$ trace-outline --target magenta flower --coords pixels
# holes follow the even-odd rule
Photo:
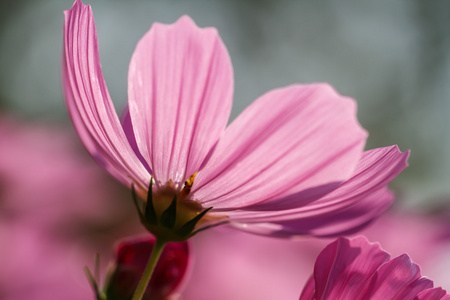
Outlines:
[[[328,84],[293,85],[271,91],[261,96],[227,127],[232,103],[233,85],[233,71],[228,53],[216,30],[212,28],[198,28],[188,16],[181,17],[174,25],[154,24],[139,42],[130,62],[128,81],[128,109],[122,124],[115,111],[102,74],[93,15],[90,7],[77,0],[71,10],[65,11],[63,73],[65,94],[69,111],[78,134],[91,155],[113,176],[129,187],[133,186],[139,196],[147,201],[141,216],[146,227],[156,235],[171,240],[186,239],[200,229],[223,222],[227,222],[241,229],[263,234],[286,236],[303,234],[334,235],[360,227],[379,215],[393,200],[385,185],[405,168],[408,153],[401,153],[396,146],[377,149],[362,153],[367,134],[357,122],[355,100],[340,95]],[[357,215],[345,210],[359,203]]]
[[[142,275],[155,243],[155,238],[150,235],[145,237],[128,239],[121,242],[116,249],[115,258],[115,264],[107,282],[105,293],[108,299],[131,299],[134,292]],[[184,282],[189,265],[190,257],[189,248],[187,242],[179,243],[168,243],[164,250],[156,267],[152,278],[143,297],[146,300],[160,300],[173,299],[181,287]]]
[[[431,300],[450,299],[449,295],[441,288],[433,288],[433,282],[425,277],[421,276],[420,268],[417,264],[413,263],[408,255],[404,254],[390,260],[389,254],[381,249],[379,245],[369,243],[365,237],[357,237],[352,239],[340,238],[326,247],[319,255],[316,261],[313,273],[303,290],[299,300],[316,299],[397,299],[426,299]]]

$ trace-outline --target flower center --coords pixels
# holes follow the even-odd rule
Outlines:
[[[133,187],[133,198],[137,207],[140,219],[144,226],[159,239],[169,241],[183,241],[197,233],[198,231],[194,231],[196,227],[210,219],[206,215],[211,208],[204,209],[200,203],[196,201],[188,199],[196,174],[195,172],[185,183],[181,191],[176,189],[174,184],[171,179],[161,188],[153,193],[153,180],[151,179],[146,203],[144,205],[144,211],[141,210],[137,202],[136,196]]]

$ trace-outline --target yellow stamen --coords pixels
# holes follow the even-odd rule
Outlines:
[[[196,172],[188,178],[185,182],[185,184],[183,188],[180,193],[180,197],[182,200],[186,199],[186,198],[189,194],[193,185],[197,172]]]

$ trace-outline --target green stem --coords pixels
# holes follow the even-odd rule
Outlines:
[[[143,274],[134,294],[132,300],[141,300],[146,290],[150,280],[153,272],[161,254],[167,242],[161,240],[157,238],[153,249],[150,257]]]

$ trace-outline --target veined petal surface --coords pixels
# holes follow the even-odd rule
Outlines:
[[[421,277],[420,267],[416,264],[412,262],[408,255],[404,254],[393,259],[379,267],[375,274],[366,285],[366,289],[360,293],[366,298],[379,299],[396,299],[400,300],[405,299],[412,299],[420,292],[433,287],[433,282],[427,278]]]
[[[447,294],[445,290],[440,287],[436,287],[438,288],[434,288],[428,289],[419,293],[415,299],[420,300],[448,300],[450,299],[450,295]]]
[[[209,152],[225,129],[231,111],[233,88],[233,75],[231,62],[228,53],[215,28],[198,28],[189,17],[183,16],[174,25],[153,24],[150,30],[139,42],[131,60],[128,79],[129,109],[138,148],[152,170],[157,185],[163,185],[170,179],[179,187],[190,176],[197,172]]]
[[[357,299],[361,288],[369,277],[384,263],[389,260],[390,255],[382,250],[378,244],[369,244],[367,240],[362,237],[351,239],[340,238],[335,242],[326,247],[318,256],[314,269],[314,275],[316,299]]]
[[[65,95],[68,108],[75,127],[82,141],[92,156],[110,173],[119,180],[129,186],[134,181],[142,192],[148,184],[150,177],[149,173],[137,158],[127,140],[109,95],[101,70],[95,26],[91,6],[85,6],[81,1],[77,0],[70,11],[65,11],[64,34],[63,77]]]
[[[276,221],[277,217],[273,217],[274,221],[270,222],[251,222],[245,223],[235,222],[231,222],[232,226],[241,230],[262,235],[274,236],[278,237],[289,238],[301,235],[307,235],[319,237],[333,237],[352,234],[362,229],[384,213],[391,205],[394,199],[394,195],[386,188],[381,188],[350,206],[320,213],[306,217],[298,217],[292,220],[284,221]]]
[[[314,224],[324,222],[319,226],[323,228],[330,224],[331,219],[325,218],[319,220],[320,216],[331,215],[344,217],[342,221],[345,221],[345,210],[359,211],[363,216],[368,216],[367,213],[373,216],[382,212],[388,207],[392,199],[391,193],[380,191],[407,166],[407,159],[409,155],[409,151],[401,153],[397,146],[392,146],[388,147],[380,148],[365,151],[362,155],[351,177],[337,188],[323,197],[315,201],[300,207],[286,210],[279,210],[277,206],[270,203],[254,206],[231,212],[229,214],[235,222],[246,224],[241,229],[249,230],[264,229],[261,225],[251,224],[257,222],[281,222],[297,220],[304,225],[309,224],[310,226],[301,226],[296,229],[298,232],[318,229]],[[296,197],[300,197],[302,195],[294,194],[288,197],[294,201]],[[280,226],[272,226],[273,230],[279,230]],[[270,228],[264,225],[265,230]],[[374,213],[368,211],[375,209]],[[353,205],[359,206],[352,209]],[[317,216],[317,222],[313,221]],[[362,201],[364,204],[357,204]],[[292,230],[295,227],[289,226]],[[288,231],[287,234],[294,234]]]
[[[193,198],[206,206],[213,206],[215,210],[232,210],[267,201],[275,202],[285,196],[301,192],[301,197],[280,204],[284,209],[299,206],[315,200],[334,189],[345,180],[349,178],[356,164],[360,158],[366,137],[366,132],[361,128],[356,119],[356,106],[354,100],[339,95],[327,84],[311,84],[309,85],[296,85],[271,91],[262,96],[246,109],[226,130],[208,161],[199,173],[193,188]]]

